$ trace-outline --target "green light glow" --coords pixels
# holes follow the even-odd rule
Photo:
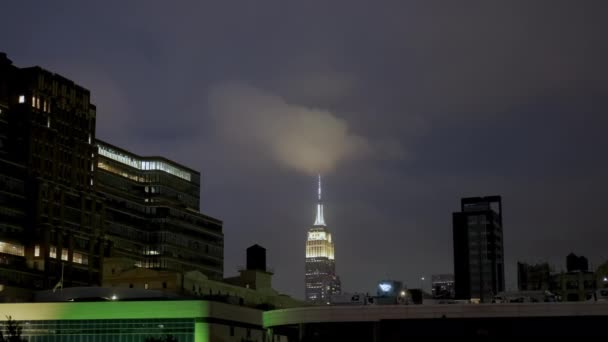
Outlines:
[[[197,342],[207,342],[211,341],[210,336],[210,330],[209,323],[202,322],[198,321],[195,322],[194,333],[194,341]]]
[[[210,306],[208,302],[202,301],[136,301],[130,302],[111,301],[107,302],[84,302],[38,303],[0,304],[0,312],[10,313],[15,320],[84,320],[107,319],[141,319],[166,318],[197,318],[210,316]],[[3,315],[0,320],[4,319]]]

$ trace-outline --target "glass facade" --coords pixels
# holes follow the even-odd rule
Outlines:
[[[190,172],[170,164],[170,163],[160,160],[144,160],[136,158],[135,156],[124,153],[102,144],[98,144],[98,153],[106,157],[132,167],[141,170],[156,170],[163,171],[188,181],[192,180]]]
[[[194,171],[188,172],[187,178],[181,172],[187,168],[180,168],[165,161],[158,161],[141,157],[98,140],[96,144],[98,148],[97,173],[98,190],[105,200],[106,233],[113,246],[111,256],[131,259],[134,267],[140,267],[171,270],[180,272],[185,271],[198,270],[212,279],[221,279],[223,275],[223,238],[221,222],[200,213],[200,174]]]
[[[147,337],[163,337],[167,335],[171,335],[181,342],[194,342],[194,319],[110,319],[106,320],[53,320],[19,321],[22,328],[22,336],[30,342],[116,342],[144,342]]]

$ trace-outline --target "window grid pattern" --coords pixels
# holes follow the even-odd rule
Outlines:
[[[184,342],[194,342],[194,319],[115,319],[113,320],[72,320],[22,321],[18,322],[23,327],[22,336],[30,342],[82,341],[95,342],[143,342],[150,337],[163,337],[167,335],[171,335]]]

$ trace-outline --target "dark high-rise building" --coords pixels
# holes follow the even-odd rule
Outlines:
[[[461,201],[461,212],[453,213],[453,230],[455,285],[455,294],[457,299],[467,299],[478,300],[482,302],[490,302],[497,293],[504,291],[505,284],[504,273],[502,214],[502,205],[500,196],[490,196],[486,197],[464,198]]]
[[[570,253],[567,257],[567,271],[569,272],[573,272],[578,271],[587,272],[589,267],[588,266],[588,260],[586,257],[582,256],[578,256],[573,253]]]
[[[134,266],[141,267],[172,270],[181,272],[198,270],[212,279],[218,280],[223,278],[223,243],[222,222],[199,212],[200,181],[200,173],[163,157],[146,157],[137,155],[120,148],[98,140],[96,144],[98,149],[97,174],[99,193],[106,203],[105,213],[107,238],[112,242],[112,256],[130,260]]]
[[[96,159],[95,136],[96,107],[90,103],[90,95],[88,90],[61,76],[38,67],[18,68],[4,54],[0,54],[0,278],[4,285],[32,288],[48,288],[58,284],[63,273],[63,286],[99,284],[104,250],[103,205],[96,193],[94,164]]]
[[[313,227],[309,229],[306,244],[305,279],[305,298],[307,302],[317,304],[327,304],[330,300],[332,294],[340,294],[341,290],[340,278],[336,275],[335,264],[334,243],[330,232],[325,223],[323,213],[323,205],[321,201],[321,180],[319,175],[318,192],[318,202],[316,210],[316,217]]]
[[[548,263],[544,263],[533,265],[519,262],[517,263],[518,277],[518,289],[521,291],[533,291],[548,290],[551,277],[551,270]]]

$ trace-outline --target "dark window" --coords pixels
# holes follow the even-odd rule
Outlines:
[[[230,326],[230,336],[234,336],[235,332],[234,326]]]
[[[167,283],[165,282],[162,283],[163,288],[167,289],[165,288],[167,288]]]
[[[251,329],[249,328],[247,328],[246,335],[247,338],[251,338]]]
[[[133,288],[134,287],[133,284],[129,284],[129,288]]]

